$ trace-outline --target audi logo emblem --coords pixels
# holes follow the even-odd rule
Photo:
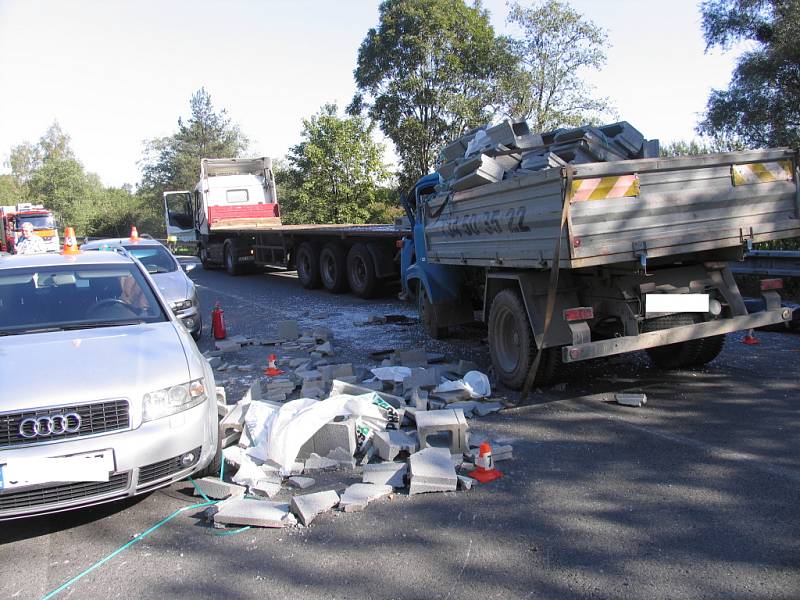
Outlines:
[[[19,433],[23,438],[30,439],[78,432],[80,428],[82,420],[79,414],[73,412],[65,414],[60,414],[30,418],[22,420],[19,427]]]

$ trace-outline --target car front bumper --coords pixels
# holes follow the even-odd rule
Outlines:
[[[175,312],[177,317],[187,330],[192,334],[196,334],[201,331],[202,325],[201,315],[198,307],[192,306],[191,308]]]
[[[210,397],[206,402],[177,414],[141,424],[138,428],[48,444],[0,450],[0,466],[16,459],[60,457],[103,451],[113,451],[114,470],[109,474],[109,482],[56,482],[22,488],[8,488],[0,491],[0,520],[51,513],[113,501],[145,493],[170,484],[206,467],[211,461],[217,449],[218,432],[214,399]],[[193,454],[192,462],[188,466],[182,461],[189,453]]]

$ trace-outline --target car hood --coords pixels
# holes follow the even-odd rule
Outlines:
[[[184,274],[180,269],[173,272],[152,274],[151,276],[161,293],[167,301],[169,303],[191,299],[192,295],[192,282]]]
[[[122,397],[130,399],[132,420],[136,422],[141,414],[141,397],[146,393],[190,380],[189,364],[179,335],[172,321],[150,324],[9,336],[0,338],[0,379],[3,389],[0,405],[0,412],[60,405],[75,404]]]

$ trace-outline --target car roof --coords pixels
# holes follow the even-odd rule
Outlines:
[[[104,246],[129,246],[133,245],[138,246],[159,246],[163,247],[163,244],[156,240],[145,238],[141,238],[137,241],[133,242],[127,237],[123,238],[109,238],[89,241],[81,245],[81,249],[91,250],[95,250]]]
[[[131,257],[115,252],[94,251],[90,252],[80,252],[73,254],[48,253],[19,255],[0,255],[0,270],[11,268],[42,267],[81,264],[130,264],[134,262]]]

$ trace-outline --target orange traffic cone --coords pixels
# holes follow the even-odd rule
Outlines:
[[[475,469],[467,475],[472,478],[482,483],[488,483],[503,476],[502,473],[494,468],[494,464],[491,447],[488,442],[482,442],[479,448],[479,454],[475,461]]]
[[[754,330],[750,329],[743,339],[741,343],[748,345],[757,345],[761,343],[754,335]]]
[[[77,254],[80,252],[73,227],[66,227],[64,237],[64,245],[62,253],[65,254]]]
[[[266,370],[265,369],[265,374],[269,376],[276,376],[280,375],[284,373],[284,371],[277,368],[276,364],[277,356],[274,354],[270,354],[268,357],[268,366]]]
[[[132,226],[130,236],[130,241],[135,243],[139,241],[139,235],[136,226]]]

